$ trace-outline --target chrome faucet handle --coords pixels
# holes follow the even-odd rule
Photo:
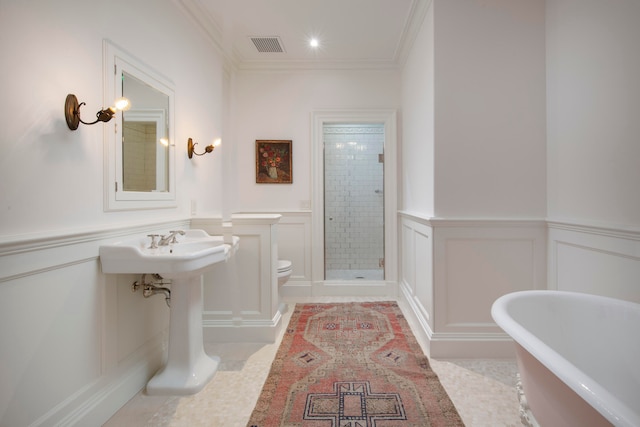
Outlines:
[[[160,236],[157,234],[150,234],[146,236],[151,238],[151,242],[149,247],[147,248],[151,249],[155,249],[158,248],[157,241],[156,243],[156,238]]]
[[[182,230],[172,230],[171,232],[170,230],[170,235],[171,239],[170,243],[172,243],[173,244],[178,242],[177,240],[177,236],[178,234],[183,235],[185,235],[185,232]]]

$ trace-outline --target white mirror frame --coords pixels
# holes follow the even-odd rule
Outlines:
[[[122,160],[122,113],[117,114],[111,122],[105,124],[104,129],[105,134],[104,141],[104,179],[105,211],[152,209],[176,207],[175,160],[175,121],[174,117],[175,107],[174,85],[171,81],[136,58],[107,40],[103,42],[104,66],[104,99],[105,105],[111,105],[115,99],[122,97],[122,84],[118,84],[121,79],[122,73],[125,72],[168,96],[169,102],[168,123],[169,155],[169,165],[168,178],[169,190],[161,192],[147,192],[123,191]]]

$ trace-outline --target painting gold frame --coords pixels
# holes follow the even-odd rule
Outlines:
[[[255,147],[256,183],[260,183],[283,184],[292,183],[292,140],[255,140]]]

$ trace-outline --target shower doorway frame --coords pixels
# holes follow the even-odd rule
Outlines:
[[[397,241],[397,139],[396,110],[386,109],[384,110],[320,110],[312,112],[312,252],[312,295],[352,295],[375,296],[397,296]],[[353,124],[384,124],[384,238],[385,276],[384,280],[325,280],[324,191],[324,124]]]

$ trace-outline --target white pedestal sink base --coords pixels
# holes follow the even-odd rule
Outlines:
[[[203,308],[201,275],[179,275],[172,278],[170,316],[168,360],[166,364],[148,383],[146,389],[148,395],[185,395],[194,394],[201,390],[215,374],[220,361],[219,357],[210,357],[204,351],[203,345],[202,314]]]
[[[171,369],[168,365],[157,373],[147,384],[145,392],[149,395],[191,395],[201,391],[204,387],[214,376],[220,362],[220,358],[216,356],[210,357],[205,354],[195,365],[188,370],[179,370]]]

